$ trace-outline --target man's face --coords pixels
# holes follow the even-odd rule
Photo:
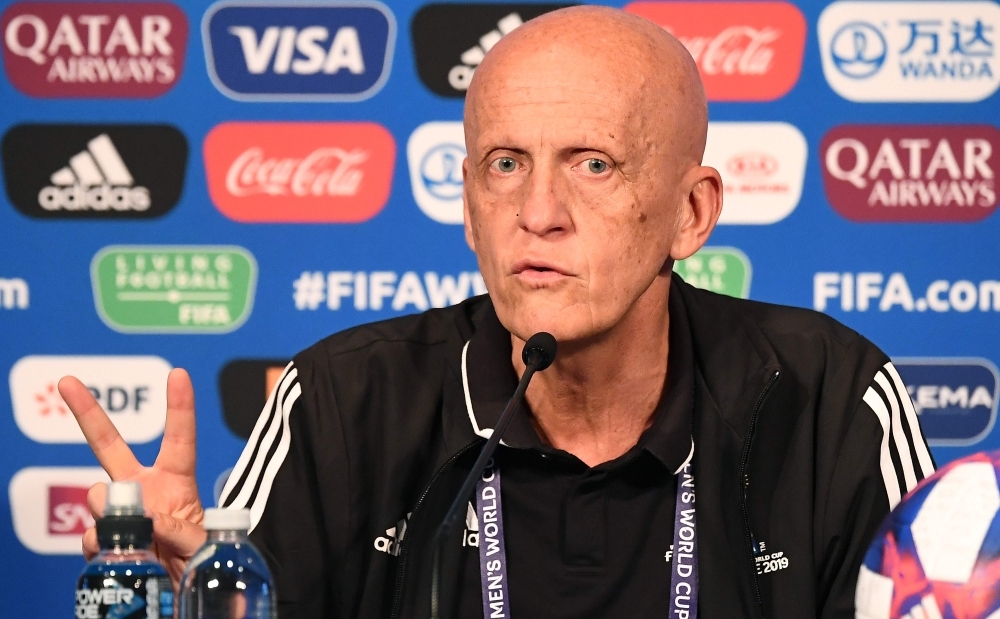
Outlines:
[[[465,119],[468,156],[465,165],[466,236],[478,257],[480,268],[502,323],[522,340],[539,330],[550,331],[560,342],[594,337],[615,326],[664,270],[678,224],[679,207],[685,195],[680,186],[687,161],[671,152],[669,112],[651,109],[640,77],[624,60],[619,68],[607,59],[594,63],[565,61],[564,53],[538,53],[529,59],[514,59],[492,70]]]

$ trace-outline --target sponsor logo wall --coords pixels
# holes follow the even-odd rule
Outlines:
[[[92,391],[144,465],[153,462],[163,433],[166,375],[173,366],[188,369],[196,386],[200,489],[207,505],[225,481],[277,376],[295,353],[333,332],[358,324],[456,304],[487,289],[463,230],[463,97],[485,54],[526,21],[573,3],[333,0],[142,2],[0,2],[0,183],[0,370],[8,379],[9,397],[0,398],[0,474],[9,491],[0,522],[1,578],[20,594],[3,599],[10,615],[54,619],[72,611],[57,604],[41,609],[32,600],[51,598],[52,581],[70,590],[82,565],[79,536],[91,525],[85,490],[104,478],[56,387],[59,377],[74,373]],[[708,246],[672,267],[691,284],[725,295],[793,305],[827,314],[864,334],[894,359],[940,464],[978,450],[1000,448],[996,419],[1000,354],[1000,255],[997,204],[1000,5],[991,0],[619,2],[611,3],[652,21],[677,36],[692,55],[704,81],[711,119],[703,162],[721,173],[725,206]],[[44,568],[48,579],[33,579],[19,565]]]

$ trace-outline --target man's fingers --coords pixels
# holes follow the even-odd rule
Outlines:
[[[196,431],[193,387],[189,375],[184,369],[176,368],[169,373],[167,384],[167,409],[165,427],[160,451],[154,467],[176,474],[193,476],[195,472],[196,446]]]
[[[137,472],[141,466],[107,415],[97,402],[87,387],[74,377],[66,376],[59,381],[58,388],[61,395],[73,413],[87,441],[101,465],[113,480],[125,478]]]
[[[101,551],[100,550],[97,537],[96,528],[92,527],[85,531],[82,538],[82,547],[85,558],[88,562]]]
[[[158,512],[153,512],[149,515],[153,520],[153,536],[161,552],[168,552],[188,560],[205,542],[207,536],[203,527],[182,519]]]
[[[102,482],[95,484],[88,490],[87,497],[88,505],[92,515],[96,519],[102,517],[106,505],[107,485]]]

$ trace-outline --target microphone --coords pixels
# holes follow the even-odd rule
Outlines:
[[[521,403],[530,380],[536,371],[541,371],[550,366],[556,355],[557,343],[554,337],[546,332],[539,332],[529,338],[522,351],[522,359],[526,367],[515,391],[504,410],[488,440],[435,533],[431,579],[431,619],[440,619],[440,593],[441,559],[448,537],[459,517],[465,513],[465,505],[469,501],[475,486],[496,450],[506,429]]]

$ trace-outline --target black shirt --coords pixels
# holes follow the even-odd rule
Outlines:
[[[694,379],[691,338],[684,311],[673,311],[680,302],[679,295],[671,295],[668,372],[667,384],[650,425],[633,448],[616,459],[591,468],[573,455],[545,444],[534,430],[526,405],[512,420],[496,458],[500,470],[511,614],[517,617],[666,617],[669,607],[670,564],[668,557],[672,543],[677,472],[693,454],[691,426]],[[491,312],[481,318],[467,351],[468,393],[480,432],[494,426],[518,381],[511,364],[511,336]],[[459,617],[482,617],[482,599],[477,536],[467,529],[477,527],[471,511],[466,523],[466,568],[460,588]]]

